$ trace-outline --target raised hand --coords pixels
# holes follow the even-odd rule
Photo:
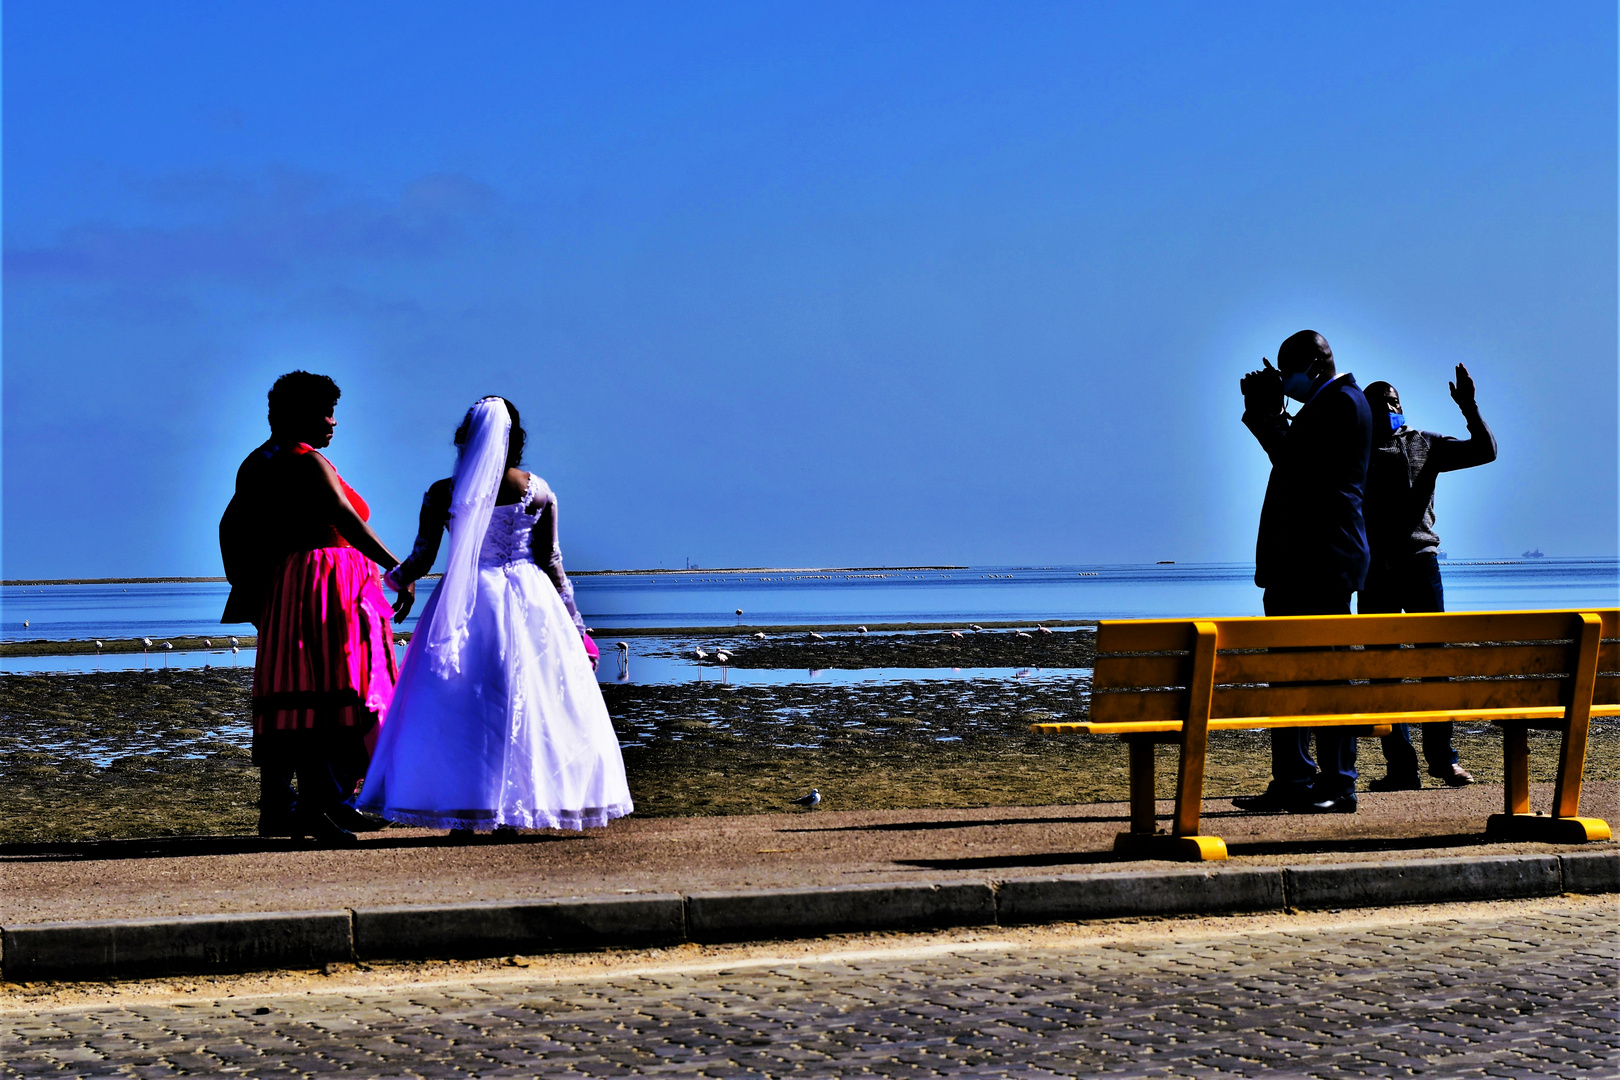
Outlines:
[[[1283,388],[1281,374],[1271,363],[1268,358],[1263,357],[1263,368],[1245,374],[1240,381],[1240,390],[1244,397],[1246,410],[1260,415],[1279,412],[1283,409]]]
[[[1448,384],[1452,398],[1465,413],[1474,411],[1477,407],[1475,397],[1476,390],[1474,382],[1464,364],[1458,363],[1455,370],[1455,382]]]

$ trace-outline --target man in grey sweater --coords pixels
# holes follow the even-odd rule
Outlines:
[[[1434,492],[1438,474],[1490,463],[1497,457],[1497,442],[1478,412],[1473,381],[1464,365],[1458,364],[1450,392],[1463,414],[1470,437],[1461,440],[1406,426],[1398,391],[1386,382],[1371,382],[1364,391],[1374,416],[1374,439],[1369,464],[1364,510],[1371,560],[1366,580],[1357,600],[1359,614],[1444,611],[1443,589],[1438,562],[1439,537],[1435,531]],[[1388,775],[1369,784],[1372,791],[1416,790],[1422,787],[1417,758],[1406,724],[1397,724],[1390,735],[1381,739]],[[1429,774],[1457,788],[1474,782],[1472,776],[1460,766],[1452,741],[1452,722],[1423,724],[1423,751]]]

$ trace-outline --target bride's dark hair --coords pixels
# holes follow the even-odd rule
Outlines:
[[[506,463],[506,468],[516,468],[521,462],[526,440],[526,434],[521,424],[519,410],[511,401],[494,394],[484,399],[497,398],[505,403],[511,422]],[[455,432],[453,443],[459,447],[464,443],[467,435],[470,416],[470,410]]]

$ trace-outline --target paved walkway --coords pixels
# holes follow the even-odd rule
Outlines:
[[[918,943],[894,939],[858,955],[831,943],[824,955],[541,976],[480,974],[392,987],[354,987],[184,1002],[139,1000],[31,1011],[0,999],[1,1074],[8,1077],[217,1075],[314,1076],[335,1072],[408,1077],[519,1076],[1073,1076],[1078,1074],[1255,1076],[1272,1069],[1290,1076],[1336,1077],[1405,1075],[1578,1077],[1613,1074],[1620,1061],[1615,1023],[1620,950],[1613,897],[1568,898],[1313,917],[1136,924],[1104,936]]]
[[[916,882],[1165,868],[1170,864],[1118,861],[1110,851],[1114,836],[1129,827],[1124,804],[919,811],[821,811],[736,817],[627,819],[588,833],[533,833],[505,843],[450,844],[442,833],[398,829],[368,835],[358,851],[324,851],[252,838],[176,838],[157,841],[0,847],[0,925],[228,912],[315,910],[406,903],[444,904],[468,901],[752,888],[796,888],[872,882]],[[1484,844],[1480,835],[1487,815],[1501,810],[1501,786],[1479,785],[1464,789],[1364,795],[1356,816],[1251,815],[1236,811],[1227,799],[1206,800],[1204,829],[1227,839],[1234,867],[1516,852],[1569,852],[1570,848],[1533,844]],[[1583,811],[1620,824],[1620,782],[1589,782],[1583,792]],[[1547,806],[1551,785],[1535,785],[1533,804]]]

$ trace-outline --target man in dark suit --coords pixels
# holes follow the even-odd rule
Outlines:
[[[1266,616],[1350,614],[1351,595],[1363,587],[1370,559],[1362,508],[1372,435],[1370,406],[1350,373],[1338,375],[1330,346],[1320,334],[1306,329],[1289,337],[1280,347],[1276,369],[1266,359],[1263,370],[1249,373],[1240,382],[1245,401],[1243,421],[1267,452],[1272,464],[1257,539],[1255,583],[1264,590],[1263,603]],[[1265,794],[1233,800],[1242,809],[1321,813],[1353,813],[1356,808],[1356,739],[1342,728],[1271,729],[1273,778]],[[1292,418],[1284,410],[1284,395],[1303,405]],[[1309,741],[1315,735],[1318,762],[1310,759]]]

